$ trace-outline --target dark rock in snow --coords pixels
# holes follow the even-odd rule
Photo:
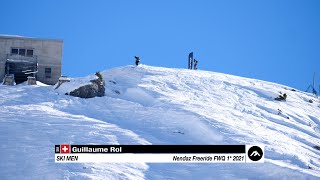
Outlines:
[[[114,84],[116,84],[116,82],[111,80],[108,81]]]
[[[186,134],[180,131],[174,131],[173,133]]]
[[[101,79],[98,79],[94,80],[90,80],[91,84],[83,86],[82,86],[79,88],[70,92],[69,94],[72,96],[83,98],[90,98],[97,97],[101,97],[105,95],[105,85],[104,81],[99,80]]]

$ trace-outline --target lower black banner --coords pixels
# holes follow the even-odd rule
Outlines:
[[[71,145],[66,144],[62,145],[56,145],[55,153],[245,153],[245,145]]]

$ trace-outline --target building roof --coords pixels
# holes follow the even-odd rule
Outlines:
[[[48,41],[53,41],[62,42],[63,44],[63,40],[57,39],[52,39],[40,38],[28,37],[16,35],[10,35],[4,34],[0,34],[0,38],[5,39],[28,39],[33,40]]]

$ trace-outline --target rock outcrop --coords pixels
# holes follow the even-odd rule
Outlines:
[[[105,85],[104,81],[100,79],[95,79],[97,80],[90,80],[91,84],[82,86],[81,87],[70,92],[69,95],[82,98],[86,98],[101,97],[105,95]]]

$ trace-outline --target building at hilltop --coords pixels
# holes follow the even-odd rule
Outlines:
[[[16,83],[17,84],[27,81],[28,77],[34,77],[38,81],[42,82],[46,84],[52,85],[56,83],[61,75],[62,60],[63,40],[55,40],[25,37],[4,35],[0,35],[0,80],[2,80],[8,76],[13,76]]]

